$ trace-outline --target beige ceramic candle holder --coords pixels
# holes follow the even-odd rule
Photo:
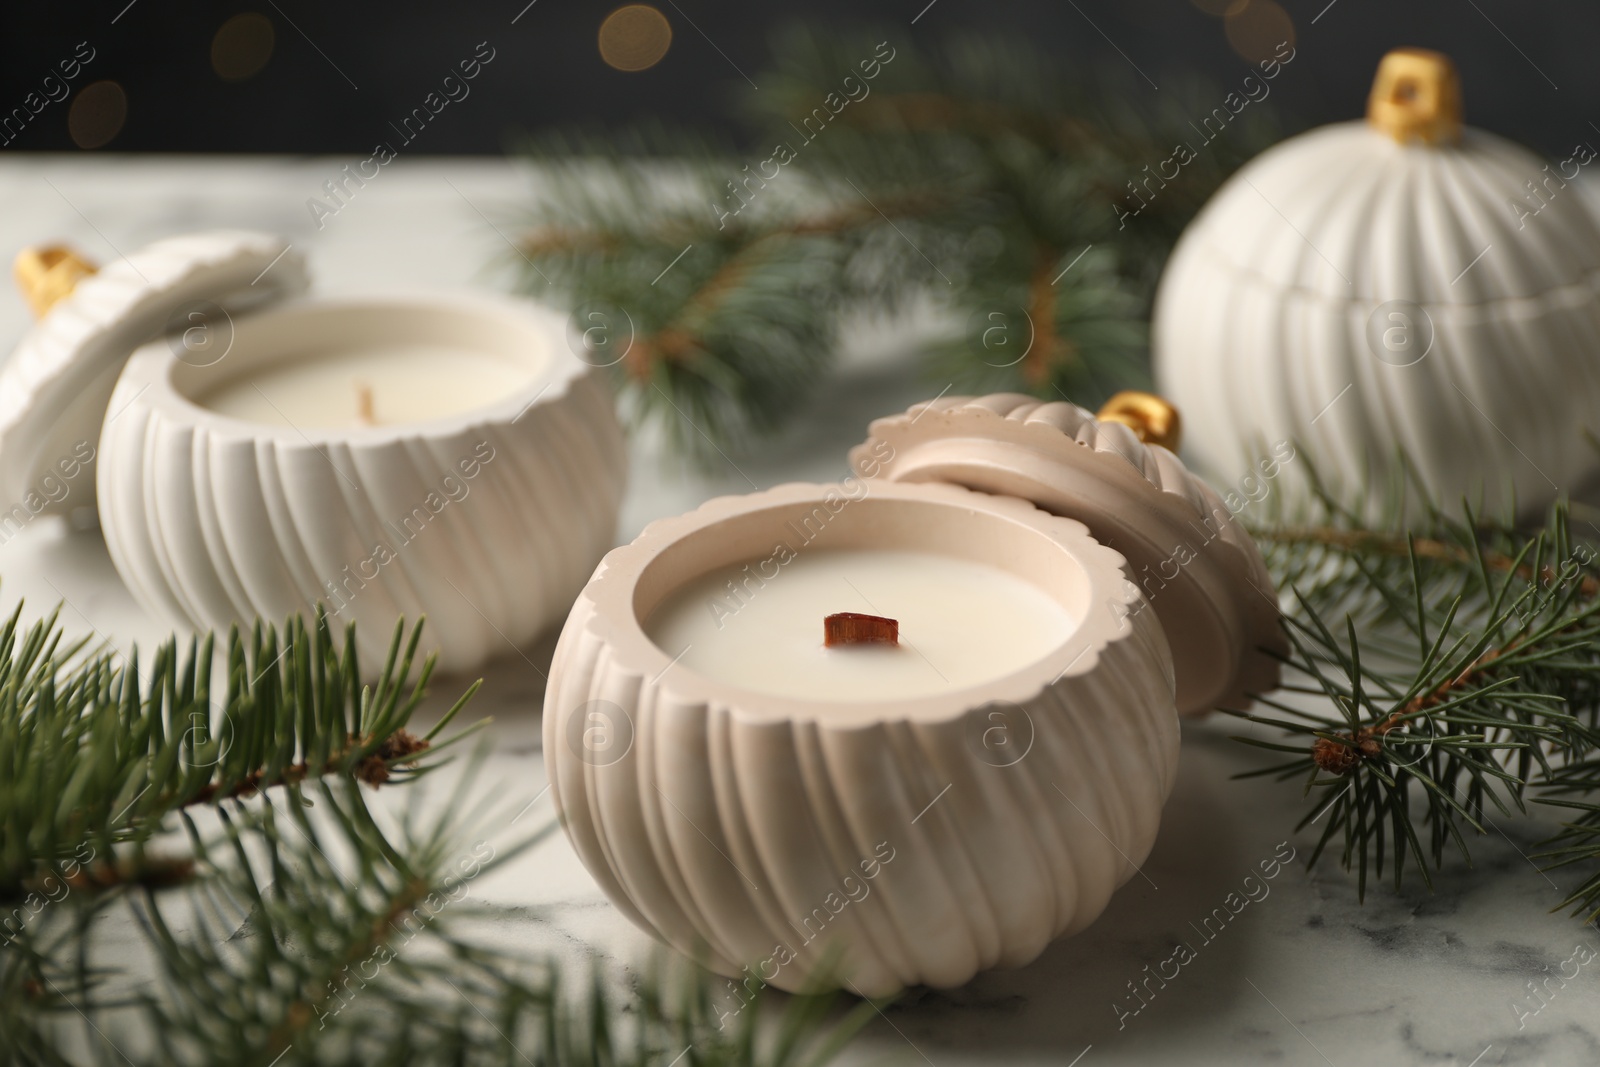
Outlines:
[[[942,401],[878,423],[852,460],[862,480],[846,486],[796,485],[712,501],[690,514],[652,524],[631,544],[608,554],[572,611],[557,648],[545,700],[544,751],[554,799],[576,851],[618,909],[659,939],[753,989],[765,982],[791,991],[831,982],[870,997],[912,985],[957,986],[985,968],[1025,965],[1054,939],[1089,925],[1149,852],[1176,771],[1179,691],[1198,709],[1204,697],[1275,684],[1276,615],[1251,603],[1271,594],[1258,555],[1212,494],[1167,451],[1069,405],[998,397]],[[711,570],[768,555],[780,544],[794,552],[865,547],[929,552],[985,563],[1024,578],[1061,603],[1078,623],[1069,636],[1039,661],[985,684],[912,701],[826,702],[747,691],[689,670],[646,635],[645,620],[673,593]],[[1191,585],[1187,598],[1149,596],[1128,578],[1133,561],[1101,542],[1114,534],[1130,554],[1161,553],[1180,524],[1209,517],[1217,533],[1167,585]],[[1083,510],[1091,522],[1051,515],[1032,501],[1052,489],[1056,506]],[[1197,648],[1234,662],[1208,665]]]

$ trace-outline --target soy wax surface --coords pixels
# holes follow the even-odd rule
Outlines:
[[[774,560],[743,562],[711,572],[670,595],[644,623],[649,637],[676,662],[667,671],[682,668],[752,691],[825,702],[887,701],[924,697],[974,686],[1004,676],[1046,656],[1073,632],[1075,621],[1064,606],[1039,587],[997,566],[910,550],[802,550],[781,567]],[[823,647],[823,617],[847,611],[890,617],[899,621],[900,645],[869,644]]]
[[[226,384],[200,399],[202,406],[225,415],[251,422],[308,429],[405,424],[447,417],[489,405],[532,383],[536,368],[468,349],[419,344],[318,353],[269,367],[247,377]]]

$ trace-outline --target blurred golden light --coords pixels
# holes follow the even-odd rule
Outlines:
[[[622,71],[641,71],[656,65],[670,48],[673,30],[664,15],[655,7],[645,4],[630,4],[619,8],[606,17],[599,29],[598,44],[601,57],[609,66]]]
[[[260,72],[270,59],[275,45],[275,30],[272,22],[262,14],[255,12],[243,12],[228,19],[216,31],[211,46],[211,64],[215,73],[223,80],[233,82],[247,80]]]
[[[1230,8],[1226,16],[1225,31],[1230,45],[1239,56],[1249,62],[1255,63],[1274,58],[1279,48],[1285,44],[1292,49],[1295,42],[1294,24],[1288,13],[1274,0],[1248,0],[1241,6]]]
[[[68,130],[73,142],[81,149],[96,149],[108,143],[122,130],[127,114],[127,99],[123,88],[116,81],[102,80],[85,86],[74,98],[68,113]]]

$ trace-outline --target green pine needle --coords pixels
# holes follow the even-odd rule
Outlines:
[[[122,878],[113,857],[136,857],[172,814],[191,805],[208,804],[326,775],[353,776],[374,785],[416,777],[440,765],[438,754],[467,733],[433,743],[472,691],[423,739],[405,729],[423,697],[433,664],[431,656],[411,682],[421,628],[397,624],[387,662],[375,687],[362,686],[352,629],[345,632],[342,653],[324,611],[309,626],[295,616],[279,630],[258,623],[247,638],[235,629],[227,638],[225,692],[212,697],[214,638],[195,639],[181,656],[176,643],[164,643],[149,660],[65,644],[55,615],[22,629],[20,606],[0,628],[0,785],[0,904],[24,898],[65,863],[86,879]]]
[[[1600,814],[1586,803],[1600,784],[1600,575],[1596,551],[1575,536],[1566,504],[1556,504],[1541,525],[1491,520],[1465,507],[1457,519],[1434,507],[1404,535],[1390,519],[1368,522],[1323,496],[1308,521],[1276,522],[1253,531],[1279,581],[1295,600],[1284,621],[1292,645],[1283,697],[1261,699],[1262,713],[1237,715],[1284,734],[1282,742],[1240,737],[1253,746],[1297,756],[1242,775],[1302,780],[1311,801],[1299,827],[1319,833],[1311,861],[1332,847],[1344,867],[1357,873],[1358,894],[1388,869],[1398,890],[1410,864],[1427,884],[1451,851],[1469,859],[1468,838],[1491,830],[1494,819],[1524,812],[1529,791],[1560,797],[1536,800],[1582,811],[1545,853],[1560,866],[1600,862]],[[1594,915],[1600,907],[1600,874],[1561,903]],[[1304,708],[1303,693],[1332,702],[1334,713]]]
[[[424,694],[432,658],[412,677],[420,630],[398,626],[376,685],[364,686],[352,629],[337,643],[326,616],[229,635],[226,692],[212,707],[212,638],[195,641],[181,660],[170,643],[146,663],[65,643],[55,616],[23,629],[18,609],[0,630],[0,810],[7,891],[0,920],[0,1063],[277,1066],[368,1063],[573,1065],[577,1067],[817,1067],[829,1061],[878,1010],[866,1002],[840,1015],[826,995],[778,999],[764,990],[733,1015],[704,975],[650,976],[627,997],[613,996],[599,974],[575,984],[549,960],[487,944],[459,931],[473,919],[495,916],[470,900],[472,884],[551,834],[553,822],[508,843],[500,840],[515,814],[478,786],[482,769],[468,766],[447,796],[414,794],[399,822],[368,807],[372,788],[416,780],[442,765],[439,753],[471,733],[470,727],[436,741],[477,688],[474,684],[422,739],[406,729]]]
[[[1024,43],[964,37],[945,47],[916,48],[896,35],[833,36],[798,30],[783,34],[752,102],[750,147],[738,149],[682,131],[647,129],[612,137],[551,136],[526,145],[540,176],[515,257],[523,291],[570,307],[590,361],[612,367],[631,409],[680,449],[703,459],[784,425],[832,363],[840,314],[852,309],[890,310],[921,294],[935,300],[952,325],[950,338],[929,351],[926,371],[936,388],[1007,389],[1094,406],[1118,389],[1148,384],[1146,321],[1159,269],[1182,227],[1229,172],[1273,140],[1277,131],[1266,105],[1256,105],[1167,178],[1150,177],[1180,142],[1196,140],[1189,114],[1161,98],[1155,111],[1137,110],[1120,74],[1064,70]],[[1188,99],[1222,99],[1222,89],[1194,86]]]

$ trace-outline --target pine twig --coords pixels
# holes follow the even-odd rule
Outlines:
[[[1533,582],[1536,577],[1532,565],[1519,563],[1509,555],[1487,549],[1479,553],[1439,538],[1403,536],[1381,530],[1344,528],[1333,526],[1288,526],[1279,528],[1259,527],[1250,531],[1258,541],[1279,545],[1319,545],[1352,556],[1380,555],[1396,559],[1405,559],[1412,555],[1424,559],[1469,566],[1483,565],[1503,573],[1513,573],[1524,581]],[[1580,577],[1578,592],[1586,599],[1600,596],[1600,576],[1587,574]],[[1548,587],[1563,580],[1554,566],[1546,565],[1538,571],[1538,581]]]
[[[324,611],[308,626],[295,617],[285,623],[281,645],[275,628],[257,625],[248,643],[236,629],[228,638],[228,681],[219,706],[212,701],[213,639],[195,640],[181,662],[172,642],[158,649],[143,679],[137,650],[125,660],[105,652],[81,662],[65,647],[55,615],[22,631],[19,608],[0,628],[0,749],[12,772],[0,785],[0,824],[9,828],[0,855],[0,901],[15,900],[52,875],[100,884],[119,872],[140,871],[144,845],[178,811],[325,776],[351,776],[370,785],[419,776],[440,765],[437,754],[472,731],[434,741],[478,688],[474,685],[424,738],[406,729],[424,696],[433,661],[430,656],[407,691],[422,630],[397,624],[386,663],[375,688],[362,687],[352,627],[340,653]],[[131,867],[112,858],[120,848],[133,858]]]
[[[519,268],[527,292],[567,303],[593,348],[585,358],[612,367],[631,415],[662,428],[670,445],[712,464],[793,418],[834,359],[836,325],[850,309],[890,310],[929,295],[963,326],[928,352],[929,377],[962,389],[1011,390],[1094,405],[1118,389],[1148,385],[1146,317],[1159,268],[1182,226],[1231,169],[1270,141],[1261,106],[1184,166],[1127,224],[1130,179],[1192,135],[1187,115],[1164,105],[1149,114],[1131,108],[1113,76],[1069,81],[1032,48],[1009,41],[968,39],[928,49],[795,31],[783,36],[752,113],[769,158],[680,132],[635,131],[604,139],[553,138],[529,147],[541,173],[541,195],[523,221]],[[639,162],[651,153],[659,158],[654,178]],[[850,102],[837,92],[848,77]]]
[[[1600,742],[1600,581],[1592,552],[1574,542],[1564,505],[1555,507],[1543,527],[1528,531],[1468,514],[1455,521],[1430,508],[1421,527],[1401,536],[1382,520],[1371,525],[1323,500],[1319,522],[1272,525],[1253,531],[1281,580],[1311,579],[1286,622],[1292,641],[1291,670],[1310,684],[1290,687],[1332,700],[1338,716],[1306,710],[1270,697],[1262,702],[1275,713],[1243,716],[1288,734],[1283,742],[1241,737],[1240,741],[1291,757],[1253,773],[1305,778],[1307,791],[1323,793],[1300,824],[1304,828],[1327,820],[1312,858],[1342,836],[1342,863],[1356,870],[1363,895],[1369,869],[1382,876],[1387,855],[1398,888],[1408,859],[1428,882],[1450,846],[1467,856],[1467,834],[1483,832],[1487,805],[1505,814],[1522,808],[1526,791],[1564,788],[1576,794],[1600,786],[1572,776]],[[1580,857],[1600,861],[1600,837]],[[1576,897],[1600,900],[1600,880]]]
[[[836,1019],[827,997],[794,997],[778,1018],[776,1041],[760,1041],[756,1026],[772,1012],[752,1004],[724,1031],[707,979],[691,978],[677,1002],[651,983],[626,1002],[611,1000],[599,980],[575,989],[549,960],[480,944],[455,931],[470,883],[555,832],[554,822],[498,847],[485,835],[514,821],[493,797],[470,797],[481,769],[469,766],[444,802],[414,803],[396,831],[385,830],[365,799],[378,784],[415,781],[440,765],[439,754],[466,734],[435,740],[472,694],[475,685],[422,737],[406,728],[426,686],[431,660],[410,683],[418,634],[399,625],[376,686],[362,687],[353,630],[339,653],[323,614],[309,627],[291,618],[282,635],[258,624],[250,640],[230,635],[223,736],[182,730],[190,714],[210,710],[211,640],[198,641],[181,665],[172,644],[158,650],[142,683],[136,654],[122,664],[65,643],[53,617],[24,630],[20,610],[0,627],[0,756],[11,773],[0,781],[0,852],[11,890],[50,896],[7,912],[0,961],[0,1062],[72,1063],[72,1047],[108,1048],[131,1067],[192,1067],[221,1062],[267,1067],[333,1063],[500,1064],[527,1050],[543,1062],[589,1067],[660,1067],[693,1046],[699,1067],[822,1067],[878,1010],[865,1003]],[[105,934],[119,920],[142,929],[154,974],[103,968]],[[194,855],[168,858],[145,846],[181,826]],[[221,832],[207,835],[196,826],[201,815],[216,816]],[[118,936],[117,958],[137,964]]]

